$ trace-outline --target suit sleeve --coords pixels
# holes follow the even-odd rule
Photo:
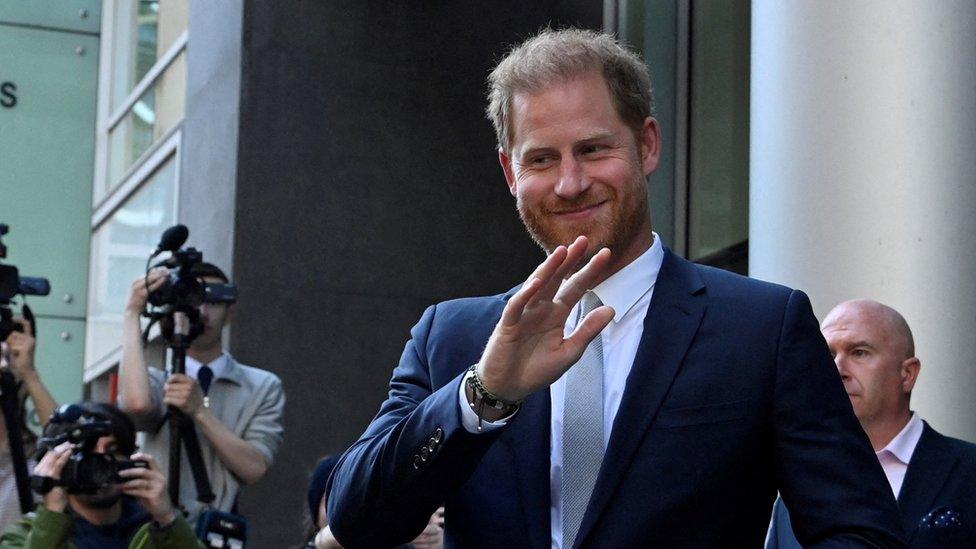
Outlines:
[[[880,465],[866,436],[857,420],[822,336],[808,299],[802,292],[794,291],[787,304],[780,336],[774,397],[777,481],[783,499],[790,513],[793,530],[798,540],[806,547],[905,547],[895,502]]]
[[[436,324],[436,306],[429,307],[414,328],[391,380],[388,397],[363,435],[342,457],[328,481],[328,513],[333,534],[344,547],[390,547],[407,543],[416,537],[427,525],[430,515],[464,483],[478,465],[480,459],[505,428],[488,433],[472,434],[465,430],[461,422],[458,393],[463,373],[437,390],[433,390],[427,348]],[[467,365],[450,365],[462,372]]]

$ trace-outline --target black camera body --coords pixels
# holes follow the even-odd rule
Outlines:
[[[41,438],[38,442],[39,450],[48,451],[65,442],[69,442],[75,446],[58,480],[47,477],[32,476],[31,483],[36,492],[45,493],[55,486],[62,486],[71,494],[91,494],[108,485],[120,483],[122,480],[118,474],[122,470],[134,468],[148,468],[148,463],[144,460],[131,460],[121,459],[109,454],[97,453],[93,450],[101,437],[114,435],[112,422],[88,414],[78,405],[71,404],[62,406],[52,416],[49,422],[56,427],[57,435]]]
[[[191,309],[195,309],[205,302],[212,303],[234,303],[237,299],[237,289],[235,284],[207,283],[192,274],[193,266],[203,261],[203,253],[193,247],[189,247],[173,251],[171,257],[156,265],[170,268],[169,279],[160,287],[148,295],[148,302],[155,307],[169,306],[175,311],[187,312]]]
[[[21,325],[13,321],[13,314],[10,308],[11,300],[18,295],[33,295],[44,296],[50,294],[50,284],[47,279],[38,277],[21,277],[18,268],[12,265],[0,265],[0,341],[5,340],[14,331],[22,331]],[[5,259],[7,252],[6,246],[0,240],[0,259]],[[5,224],[0,224],[0,238],[9,232],[9,227]]]
[[[126,460],[118,459],[111,455],[77,451],[72,455],[62,471],[59,484],[65,487],[69,493],[94,493],[105,486],[123,482],[118,473],[123,470],[135,468],[148,468],[148,463],[144,460]]]

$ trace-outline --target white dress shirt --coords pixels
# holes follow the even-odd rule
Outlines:
[[[213,372],[213,379],[217,379],[223,373],[227,366],[228,360],[228,356],[225,351],[215,360],[207,364]],[[187,355],[185,359],[185,369],[186,375],[194,379],[198,379],[199,370],[204,364],[193,358]]]
[[[881,450],[876,453],[896,499],[900,492],[909,463],[924,430],[924,424],[917,413],[913,413],[910,420],[900,432]]]
[[[614,318],[601,333],[604,356],[604,392],[603,396],[604,420],[604,449],[608,446],[616,413],[619,407],[643,331],[643,325],[658,274],[664,258],[664,250],[659,236],[654,232],[654,242],[646,252],[592,290],[604,305],[614,308]],[[550,386],[551,401],[550,508],[552,548],[562,548],[562,497],[561,492],[563,416],[566,393],[566,381],[564,376]],[[462,382],[459,394],[462,422],[466,430],[473,433],[478,432],[479,419],[467,403],[464,388],[466,383]],[[576,303],[567,320],[565,330],[567,337],[575,328],[580,304]],[[482,430],[488,431],[505,425],[508,418],[493,422],[482,422]]]

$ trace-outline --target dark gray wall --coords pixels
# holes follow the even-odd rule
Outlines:
[[[273,2],[244,2],[240,133],[234,237],[234,272],[243,292],[230,345],[237,359],[278,372],[288,395],[285,445],[268,477],[246,491],[240,507],[252,518],[254,547],[281,547],[298,540],[307,474],[319,456],[344,449],[361,433],[385,396],[387,385],[412,325],[428,304],[453,297],[501,292],[521,281],[542,256],[524,232],[497,163],[493,133],[483,114],[484,78],[505,47],[547,24],[601,27],[603,2],[325,2],[311,0],[289,3],[288,10]]]

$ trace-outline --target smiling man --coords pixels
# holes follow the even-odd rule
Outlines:
[[[805,510],[797,516],[798,533],[805,543],[838,546],[901,546],[895,506],[869,442],[857,424],[804,293],[687,262],[669,251],[652,231],[645,178],[658,166],[661,136],[653,115],[650,77],[641,59],[605,34],[570,29],[543,32],[511,50],[490,75],[488,114],[496,129],[501,167],[526,228],[548,257],[519,286],[501,295],[450,301],[429,307],[415,327],[392,378],[389,397],[361,438],[342,458],[330,480],[329,512],[333,533],[345,547],[383,547],[407,542],[423,529],[431,513],[444,502],[446,547],[717,547],[761,545],[777,488]]]

